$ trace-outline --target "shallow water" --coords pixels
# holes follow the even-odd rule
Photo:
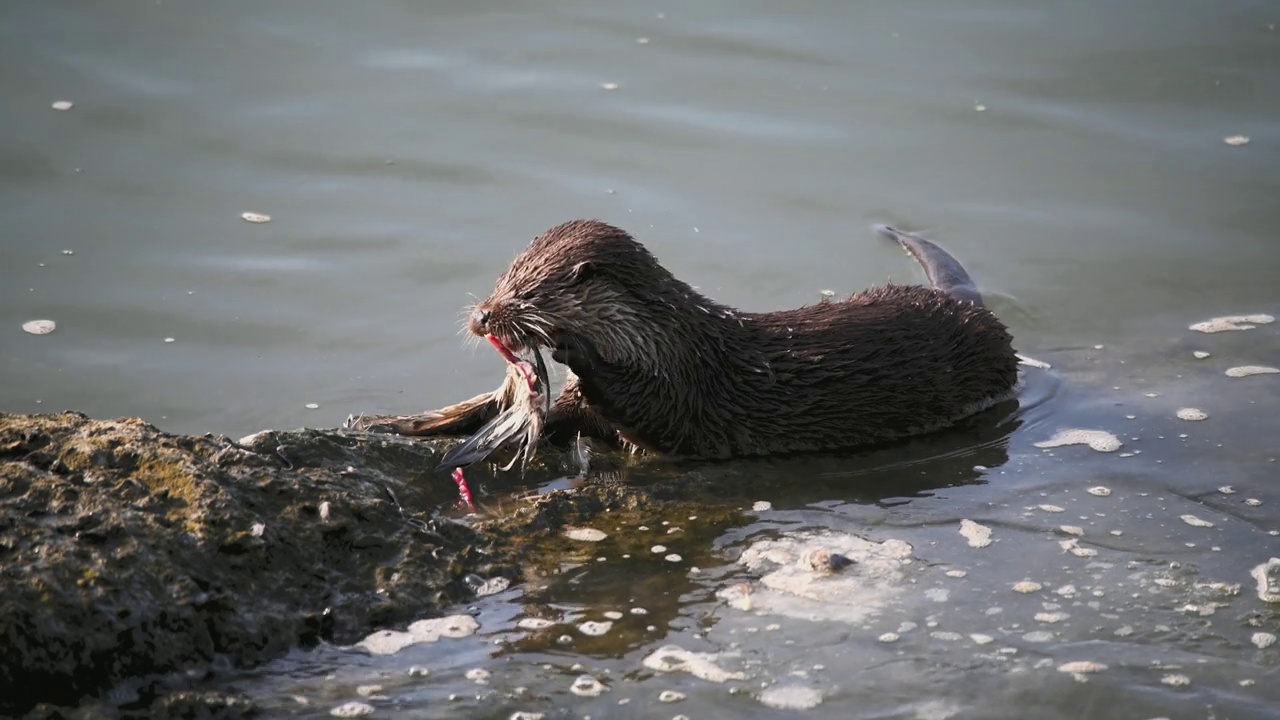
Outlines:
[[[1280,365],[1280,324],[1205,336],[1188,325],[1225,313],[1280,313],[1280,246],[1273,212],[1280,189],[1280,14],[1274,4],[1248,2],[779,4],[523,2],[94,3],[53,0],[0,5],[0,410],[78,409],[95,416],[140,415],[173,432],[245,434],[265,427],[334,426],[351,411],[413,412],[495,387],[503,361],[460,340],[460,313],[536,232],[570,217],[597,216],[628,228],[671,269],[718,299],[753,311],[791,306],[886,280],[919,279],[911,261],[868,230],[877,221],[925,230],[963,260],[1026,352],[1055,366],[1028,373],[1023,410],[1000,409],[961,430],[869,454],[715,466],[742,505],[773,504],[741,528],[623,529],[552,579],[478,600],[479,634],[376,657],[328,648],[224,680],[280,713],[320,715],[377,683],[376,717],[504,717],[519,709],[563,717],[768,717],[763,691],[797,685],[822,696],[811,717],[1261,718],[1274,716],[1280,645],[1256,648],[1253,632],[1280,633],[1276,606],[1261,602],[1248,571],[1280,552],[1279,375],[1227,378],[1229,366]],[[754,541],[818,531],[910,543],[910,559],[872,614],[819,617],[755,587],[762,604],[745,611],[716,593],[767,574],[736,563]],[[716,663],[745,677],[723,683],[645,669],[641,659],[665,644],[724,655]],[[1125,443],[1119,452],[1034,447],[1064,428],[1107,429]],[[623,554],[619,538],[669,546],[682,562]],[[957,531],[964,518],[992,528],[993,545],[973,549]],[[513,623],[526,614],[563,622],[523,640]],[[625,613],[602,638],[583,636],[573,625]],[[611,687],[596,699],[568,691],[583,672]],[[1087,659],[1108,667],[1079,681],[1058,666]],[[57,321],[49,336],[21,330],[33,318]],[[1182,406],[1209,413],[1201,423],[1175,419]],[[485,686],[464,677],[474,667],[492,671]],[[657,700],[662,689],[688,695],[670,706]],[[1042,583],[1038,593],[1013,592],[1022,579]],[[268,224],[245,223],[242,212],[268,213]],[[864,562],[835,579],[864,577]],[[1242,584],[1232,596],[1211,583]]]

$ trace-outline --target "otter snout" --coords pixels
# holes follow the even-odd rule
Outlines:
[[[491,311],[483,307],[476,307],[470,315],[468,321],[468,326],[471,332],[479,336],[484,336],[489,334],[489,321],[491,317]]]

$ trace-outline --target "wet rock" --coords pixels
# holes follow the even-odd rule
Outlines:
[[[474,598],[478,591],[555,569],[567,555],[599,546],[565,538],[565,530],[608,522],[631,527],[656,519],[700,516],[699,528],[709,534],[745,520],[740,498],[723,498],[724,488],[697,473],[676,474],[636,489],[616,477],[599,477],[571,491],[558,489],[524,501],[495,503],[470,527],[439,516],[458,502],[456,485],[431,471],[458,438],[424,439],[353,430],[264,431],[241,439],[168,435],[137,418],[98,422],[76,412],[47,415],[0,415],[0,648],[0,716],[21,715],[42,702],[47,709],[94,703],[114,686],[152,687],[139,702],[150,713],[170,693],[217,667],[252,667],[298,647],[390,640],[388,648],[475,632],[456,617],[430,622],[455,602]],[[528,470],[560,477],[571,461],[562,453],[540,451]],[[468,471],[496,493],[507,476],[478,464]]]
[[[0,415],[0,648],[0,715],[22,714],[40,702],[70,707],[127,679],[211,668],[216,662],[251,667],[299,646],[354,642],[375,629],[438,613],[443,605],[472,595],[461,579],[466,572],[515,576],[515,565],[503,566],[481,552],[485,541],[472,529],[431,515],[457,492],[451,482],[434,483],[420,472],[440,458],[442,445],[360,433],[312,431],[260,433],[239,444],[226,438],[169,435],[136,418],[97,422],[75,412],[49,415]],[[328,502],[329,519],[321,520],[319,505]],[[174,706],[195,696],[171,696]]]

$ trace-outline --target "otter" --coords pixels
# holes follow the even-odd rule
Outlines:
[[[545,432],[554,442],[581,435],[612,440],[667,457],[714,459],[845,449],[891,441],[942,429],[1012,396],[1018,381],[1018,361],[1008,329],[985,305],[969,275],[955,258],[924,238],[881,225],[877,230],[898,242],[923,266],[930,286],[887,283],[844,298],[775,312],[746,312],[712,301],[665,269],[645,247],[620,228],[595,220],[576,220],[556,226],[536,237],[500,276],[491,295],[473,308],[467,321],[470,332],[488,339],[507,357],[550,349],[552,359],[568,367],[566,384],[546,415]],[[370,418],[362,426],[410,435],[470,434],[512,405],[520,377],[510,372],[503,388],[419,417]]]

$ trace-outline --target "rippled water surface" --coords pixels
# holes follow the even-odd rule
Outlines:
[[[250,695],[273,715],[321,716],[348,700],[369,703],[376,717],[661,717],[1046,718],[1271,718],[1280,704],[1280,606],[1262,601],[1250,571],[1280,553],[1280,374],[1228,378],[1231,366],[1280,366],[1280,324],[1205,335],[1189,325],[1222,314],[1280,313],[1280,5],[1262,2],[709,2],[685,4],[558,2],[17,2],[0,4],[0,411],[80,410],[99,417],[140,415],[173,432],[245,434],[266,427],[335,426],[351,411],[413,412],[466,398],[498,384],[503,361],[459,338],[460,314],[535,233],[567,218],[597,216],[628,228],[672,270],[718,299],[751,310],[781,309],[886,280],[919,280],[911,261],[868,230],[877,221],[923,230],[962,258],[1025,352],[1054,366],[1028,372],[1021,408],[1003,407],[951,433],[858,456],[719,465],[732,505],[768,502],[736,528],[656,516],[646,527],[601,527],[610,537],[565,559],[560,573],[477,600],[478,633],[379,656],[330,647],[212,682]],[[796,577],[795,553],[826,544],[859,560],[831,577]],[[1117,452],[1037,447],[1065,428],[1107,430],[1124,444]],[[697,654],[729,678],[671,668],[669,644]],[[964,519],[991,529],[991,545],[975,548],[958,532]],[[596,698],[570,691],[583,674],[608,687]],[[52,335],[23,332],[32,319],[56,321]],[[597,638],[578,626],[608,619],[613,627]],[[1208,413],[1202,422],[1176,419],[1185,406]],[[529,617],[555,621],[545,629],[518,626]],[[245,211],[271,215],[264,225],[240,219]]]

